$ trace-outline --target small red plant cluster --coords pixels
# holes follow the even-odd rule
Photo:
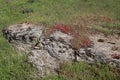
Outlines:
[[[120,59],[120,54],[114,53],[116,54],[112,54],[111,57],[115,59]]]
[[[73,47],[79,49],[77,48],[84,47],[85,48],[91,45],[91,41],[88,37],[83,34],[85,33],[84,29],[83,29],[79,27],[73,27],[66,25],[60,24],[62,25],[56,25],[51,28],[50,33],[53,33],[54,31],[58,31],[57,30],[62,32],[66,34],[69,34],[75,38],[71,40],[70,39],[70,43],[71,43]]]
[[[65,25],[61,24],[59,25],[52,26],[54,27],[51,29],[51,32],[53,32],[57,30],[58,30],[66,34],[72,33],[71,32],[70,26]]]
[[[86,48],[89,46],[91,46],[92,41],[88,38],[84,38],[81,42],[81,44],[82,42],[81,47]]]

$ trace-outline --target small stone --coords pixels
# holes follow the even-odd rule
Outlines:
[[[114,42],[107,42],[111,44],[117,44]]]
[[[116,33],[119,35],[117,36],[120,36],[120,32]]]
[[[107,55],[103,52],[96,52],[94,56],[95,61],[101,63],[106,63],[107,61],[106,62]]]
[[[65,53],[65,51],[61,50],[57,51],[60,53]]]
[[[26,8],[21,11],[23,14],[33,13],[33,9],[29,8]]]
[[[85,49],[81,48],[79,52],[81,54],[85,54],[85,52],[86,54]]]
[[[35,46],[34,49],[41,49],[39,47]]]
[[[105,40],[103,39],[98,39],[98,42],[105,42]]]
[[[10,0],[5,0],[6,3],[10,3]]]

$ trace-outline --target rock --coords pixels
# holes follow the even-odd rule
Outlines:
[[[114,44],[115,44],[115,42],[109,42],[107,43]]]
[[[59,69],[60,65],[61,64],[65,62],[78,61],[76,62],[83,61],[90,63],[108,63],[111,65],[113,64],[119,66],[119,60],[114,60],[113,56],[112,58],[111,56],[109,61],[107,60],[108,58],[104,51],[103,52],[99,52],[101,51],[95,49],[94,46],[90,47],[80,48],[76,50],[77,49],[72,48],[72,46],[70,42],[71,38],[72,40],[74,39],[73,36],[62,32],[58,30],[56,30],[53,32],[49,34],[50,35],[46,37],[43,33],[45,29],[44,30],[44,26],[40,25],[35,25],[31,23],[22,23],[20,24],[12,25],[8,27],[3,30],[3,33],[6,39],[16,48],[21,52],[23,53],[27,53],[28,54],[28,58],[29,62],[33,63],[37,68],[39,72],[39,76],[42,77],[46,77],[44,76],[48,75],[52,73],[53,74],[57,74],[54,72],[58,70],[55,69]],[[105,40],[99,40],[103,42]]]
[[[10,3],[10,0],[5,0],[5,1],[7,4]]]
[[[70,40],[74,38],[70,35],[63,33],[60,31],[55,31],[54,33],[49,36],[55,39],[55,40],[64,41],[66,42],[64,43],[70,44]],[[62,39],[64,40],[59,40]]]
[[[98,42],[104,42],[106,40],[102,39],[98,39]]]
[[[32,62],[37,68],[39,72],[39,76],[43,77],[47,75],[52,73],[52,74],[56,73],[54,71],[54,69],[58,67],[59,60],[58,62],[56,59],[49,55],[49,53],[45,50],[32,50],[32,52],[30,53],[33,53],[28,56],[30,62]]]
[[[24,14],[33,13],[33,9],[29,8],[25,8],[20,12]]]
[[[80,48],[80,54],[85,54],[86,53],[84,48]]]
[[[32,24],[24,23],[25,24],[21,24],[13,25],[11,26],[6,29],[4,29],[3,33],[4,31],[4,35],[9,41],[10,42],[17,42],[26,43],[30,43],[28,44],[35,42],[33,41],[37,41],[42,34],[42,26],[37,26]]]
[[[120,60],[112,59],[109,64],[110,64],[110,66],[120,69]]]
[[[69,40],[73,37],[71,36],[63,33],[59,31],[57,31],[51,34],[50,35],[48,38],[43,35],[42,33],[44,30],[43,26],[31,24],[32,23],[22,23],[24,24],[19,24],[13,25],[8,27],[3,30],[4,35],[9,41],[10,42],[20,51],[28,54],[29,61],[33,63],[38,69],[40,73],[39,73],[41,77],[43,77],[51,73],[55,73],[55,69],[59,68],[59,63],[61,63],[67,61],[72,61],[74,59],[73,52],[74,51],[70,46]]]
[[[99,62],[103,64],[108,62],[106,62],[107,55],[105,53],[101,52],[97,52],[94,54],[94,58],[96,62]]]

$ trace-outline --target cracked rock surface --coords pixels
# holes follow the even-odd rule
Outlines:
[[[76,61],[74,60],[81,61],[85,61],[89,63],[97,63],[95,62],[103,63],[107,63],[113,66],[120,68],[120,59],[114,59],[109,55],[111,54],[105,54],[109,52],[111,51],[107,50],[111,45],[109,44],[107,49],[104,49],[105,51],[101,50],[104,48],[98,48],[98,44],[105,44],[103,43],[96,42],[96,37],[94,39],[94,36],[90,36],[90,39],[95,41],[93,41],[94,43],[93,47],[82,48],[78,48],[80,49],[76,51],[72,46],[70,42],[68,42],[72,39],[74,39],[72,35],[66,34],[58,30],[54,31],[53,33],[49,34],[49,37],[44,36],[43,31],[44,33],[45,27],[42,25],[36,25],[28,23],[24,23],[20,24],[12,25],[4,29],[3,32],[5,37],[11,44],[21,52],[24,53],[28,54],[29,63],[30,62],[31,62],[38,68],[39,72],[39,76],[42,77],[43,77],[52,73],[54,74],[56,69],[58,69],[60,64],[65,62],[72,61]],[[109,51],[108,52],[104,52],[107,51]]]

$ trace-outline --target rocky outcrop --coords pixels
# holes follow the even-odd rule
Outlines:
[[[72,39],[72,36],[65,34],[59,31],[57,31],[51,34],[50,35],[49,37],[45,37],[44,34],[42,34],[44,31],[44,26],[35,25],[27,23],[22,23],[24,24],[19,24],[10,26],[4,29],[3,31],[4,35],[8,41],[14,45],[15,47],[16,48],[23,53],[24,53],[28,54],[29,62],[32,62],[38,69],[40,73],[39,75],[42,77],[50,73],[54,73],[55,71],[53,70],[59,68],[59,64],[64,62],[65,61],[72,61],[74,59],[73,54],[74,50],[72,48],[69,43],[69,40]]]
[[[105,52],[101,50],[96,51],[95,43],[94,46],[83,47],[78,49],[73,48],[70,42],[71,39],[74,39],[73,35],[67,34],[59,30],[56,30],[50,34],[49,35],[48,37],[44,36],[43,31],[44,33],[45,27],[42,25],[36,25],[28,23],[23,23],[21,24],[12,25],[4,29],[3,32],[6,39],[16,47],[14,48],[16,48],[23,53],[29,54],[28,55],[29,62],[31,62],[38,68],[39,72],[39,76],[43,77],[51,73],[55,73],[55,70],[59,68],[60,64],[65,62],[80,61],[85,61],[89,63],[97,63],[95,62],[104,63],[102,64],[109,63],[107,64],[113,65],[120,68],[120,60],[118,59],[113,59],[109,54],[105,54]]]

